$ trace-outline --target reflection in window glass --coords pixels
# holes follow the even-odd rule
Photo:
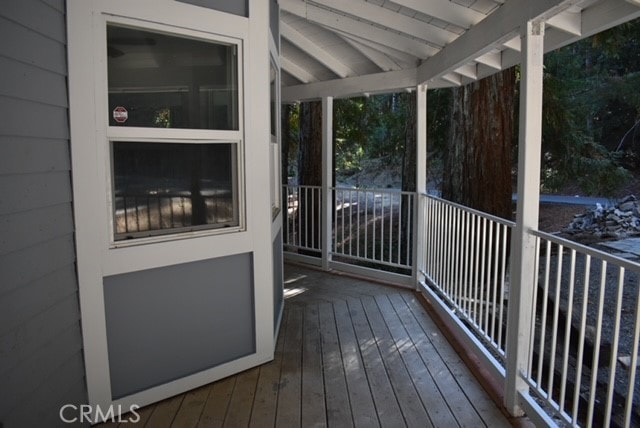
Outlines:
[[[114,25],[107,25],[108,80],[109,90],[109,126],[124,126],[229,130],[238,130],[238,74],[236,46],[215,42],[198,40]]]
[[[115,241],[139,237],[195,230],[239,226],[238,211],[236,156],[237,143],[193,144],[181,143],[112,142],[113,166],[114,223]]]

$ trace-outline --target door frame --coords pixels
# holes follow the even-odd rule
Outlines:
[[[78,278],[86,374],[89,404],[102,407],[119,404],[125,410],[134,405],[143,406],[183,392],[271,360],[274,352],[272,286],[271,209],[269,195],[263,187],[268,181],[269,167],[260,161],[268,157],[268,147],[264,140],[269,133],[268,110],[268,47],[264,48],[268,26],[268,8],[260,4],[264,0],[249,0],[251,19],[171,0],[109,0],[67,0],[69,86],[69,106]],[[109,209],[109,162],[106,96],[106,43],[105,26],[110,16],[153,27],[170,26],[178,33],[208,33],[236,40],[243,46],[239,84],[243,88],[239,106],[240,123],[251,124],[250,129],[241,125],[239,133],[242,143],[238,156],[242,157],[238,173],[244,176],[244,188],[238,196],[246,203],[243,228],[231,233],[198,233],[176,239],[163,239],[143,245],[114,246],[112,240],[111,213]],[[116,400],[112,400],[107,343],[103,283],[104,276],[249,252],[253,253],[256,353]]]

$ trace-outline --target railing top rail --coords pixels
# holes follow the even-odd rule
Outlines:
[[[293,185],[283,184],[282,186],[286,188],[301,188],[318,189],[322,189],[322,186],[318,185],[300,185],[302,184]]]
[[[515,227],[515,222],[508,220],[477,210],[473,209],[457,203],[432,195],[426,193],[422,193],[421,196],[440,202],[471,213],[476,215],[506,226],[511,227]]]
[[[361,188],[363,187],[358,188],[344,187],[337,186],[333,187],[330,187],[330,189],[340,191],[349,191],[366,192],[398,194],[402,194],[415,195],[417,192],[409,191],[405,191],[398,189],[389,188],[385,189],[377,188]]]
[[[559,237],[555,235],[537,230],[532,230],[530,233],[535,236],[577,251],[583,253],[587,254],[593,257],[601,259],[608,263],[616,265],[632,271],[640,273],[640,264],[636,262],[616,256],[600,250],[563,238]]]

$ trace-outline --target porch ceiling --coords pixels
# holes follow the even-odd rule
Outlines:
[[[281,8],[280,25],[281,34],[282,102],[321,98],[325,96],[342,97],[399,90],[425,83],[431,88],[457,86],[481,78],[518,63],[520,59],[520,30],[529,20],[546,20],[545,50],[550,51],[640,16],[640,0],[336,0],[278,0]]]

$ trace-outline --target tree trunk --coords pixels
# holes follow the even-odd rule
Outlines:
[[[317,186],[322,186],[322,105],[320,101],[302,103],[300,107],[300,131],[301,135],[298,164],[298,176],[300,185]],[[320,216],[322,199],[320,191],[305,191],[301,189],[298,198],[298,206],[301,216],[301,232],[300,241],[303,246],[320,249],[321,221]]]
[[[511,68],[474,83],[454,89],[452,120],[449,144],[445,154],[443,185],[443,197],[454,202],[507,219],[512,219],[512,146],[514,130],[515,69]]]
[[[452,123],[449,144],[445,152],[443,192],[444,198],[462,205],[506,219],[512,219],[512,186],[511,171],[512,167],[513,117],[515,93],[515,74],[512,68],[474,83],[454,90],[453,99]],[[483,244],[478,242],[479,236],[468,236],[467,248],[478,248],[478,244],[487,246],[480,251],[485,254],[486,272],[481,281],[487,281],[495,276],[494,267],[500,272],[505,270],[496,247],[500,239],[497,227],[493,232],[494,236]],[[479,288],[479,301],[491,301],[493,290],[487,283]]]

